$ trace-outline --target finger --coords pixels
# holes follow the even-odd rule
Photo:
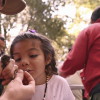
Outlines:
[[[12,80],[10,79],[6,79],[8,80],[3,80],[2,83],[2,85],[6,85]]]
[[[23,84],[24,85],[28,85],[29,83],[24,77]]]
[[[28,82],[27,86],[26,84],[27,91],[31,91],[32,95],[31,93],[32,96],[35,92],[35,82],[32,76],[26,71],[25,70],[24,75]]]
[[[2,72],[2,75],[5,76],[9,73],[10,73],[14,66],[15,62],[13,59],[10,59],[10,61],[7,66],[6,66]]]
[[[24,74],[23,70],[19,69],[17,73],[16,72],[16,76],[14,80],[22,82],[23,80]]]
[[[26,79],[29,84],[35,84],[35,82],[32,76],[26,71],[25,70],[24,75]]]
[[[15,70],[19,69],[18,68],[18,66],[16,65],[14,65],[13,68],[9,73],[4,76],[5,80],[6,79],[13,77],[15,74]]]
[[[0,75],[0,79],[3,79],[4,77]]]
[[[1,56],[0,58],[0,76],[2,72],[2,67]]]
[[[2,69],[0,67],[0,79],[2,79],[3,78],[2,73]]]
[[[0,76],[2,72],[2,67],[0,65]]]

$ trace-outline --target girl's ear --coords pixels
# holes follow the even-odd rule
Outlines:
[[[49,53],[46,58],[46,65],[50,64],[52,57],[51,53],[50,55]]]

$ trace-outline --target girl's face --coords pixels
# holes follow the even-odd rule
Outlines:
[[[13,53],[15,62],[19,69],[21,69],[25,71],[27,71],[32,75],[35,80],[36,84],[37,85],[45,83],[46,79],[45,66],[49,64],[51,60],[50,59],[46,60],[45,59],[44,54],[41,48],[40,49],[41,42],[40,40],[34,39],[35,40],[31,39],[27,39],[23,41],[21,41],[19,42],[14,45]]]

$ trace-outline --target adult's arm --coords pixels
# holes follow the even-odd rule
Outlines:
[[[3,69],[2,69],[1,65],[2,67],[1,57],[0,60],[0,79],[5,79],[2,83],[2,85],[7,85],[11,80],[11,79],[14,75],[14,71],[19,68],[17,67],[19,66],[15,65],[15,61],[12,59],[10,59],[10,61],[7,66]]]
[[[73,74],[78,70],[82,69],[83,68],[87,58],[87,54],[88,44],[88,36],[87,29],[83,29],[85,30],[81,31],[76,40],[71,50],[68,54],[67,57],[62,66],[60,69],[60,75],[64,77],[68,77],[66,76],[71,75]]]
[[[33,95],[34,95],[35,91],[35,82],[31,75],[27,72],[23,72],[22,70],[19,70],[17,74],[15,79],[8,84],[3,93],[0,99],[1,100],[30,100]],[[27,85],[24,85],[22,81],[23,81],[24,77],[28,83]]]

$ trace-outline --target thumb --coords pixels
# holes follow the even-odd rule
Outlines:
[[[26,86],[27,90],[28,91],[32,93],[29,95],[33,95],[35,92],[35,81],[31,75],[26,71],[25,70],[24,75],[28,83]]]
[[[22,83],[23,77],[24,79],[24,74],[23,70],[19,69],[18,72],[17,72],[14,80],[20,80]]]
[[[34,86],[35,84],[35,82],[32,76],[26,71],[25,70],[24,75],[28,83],[29,84]]]

